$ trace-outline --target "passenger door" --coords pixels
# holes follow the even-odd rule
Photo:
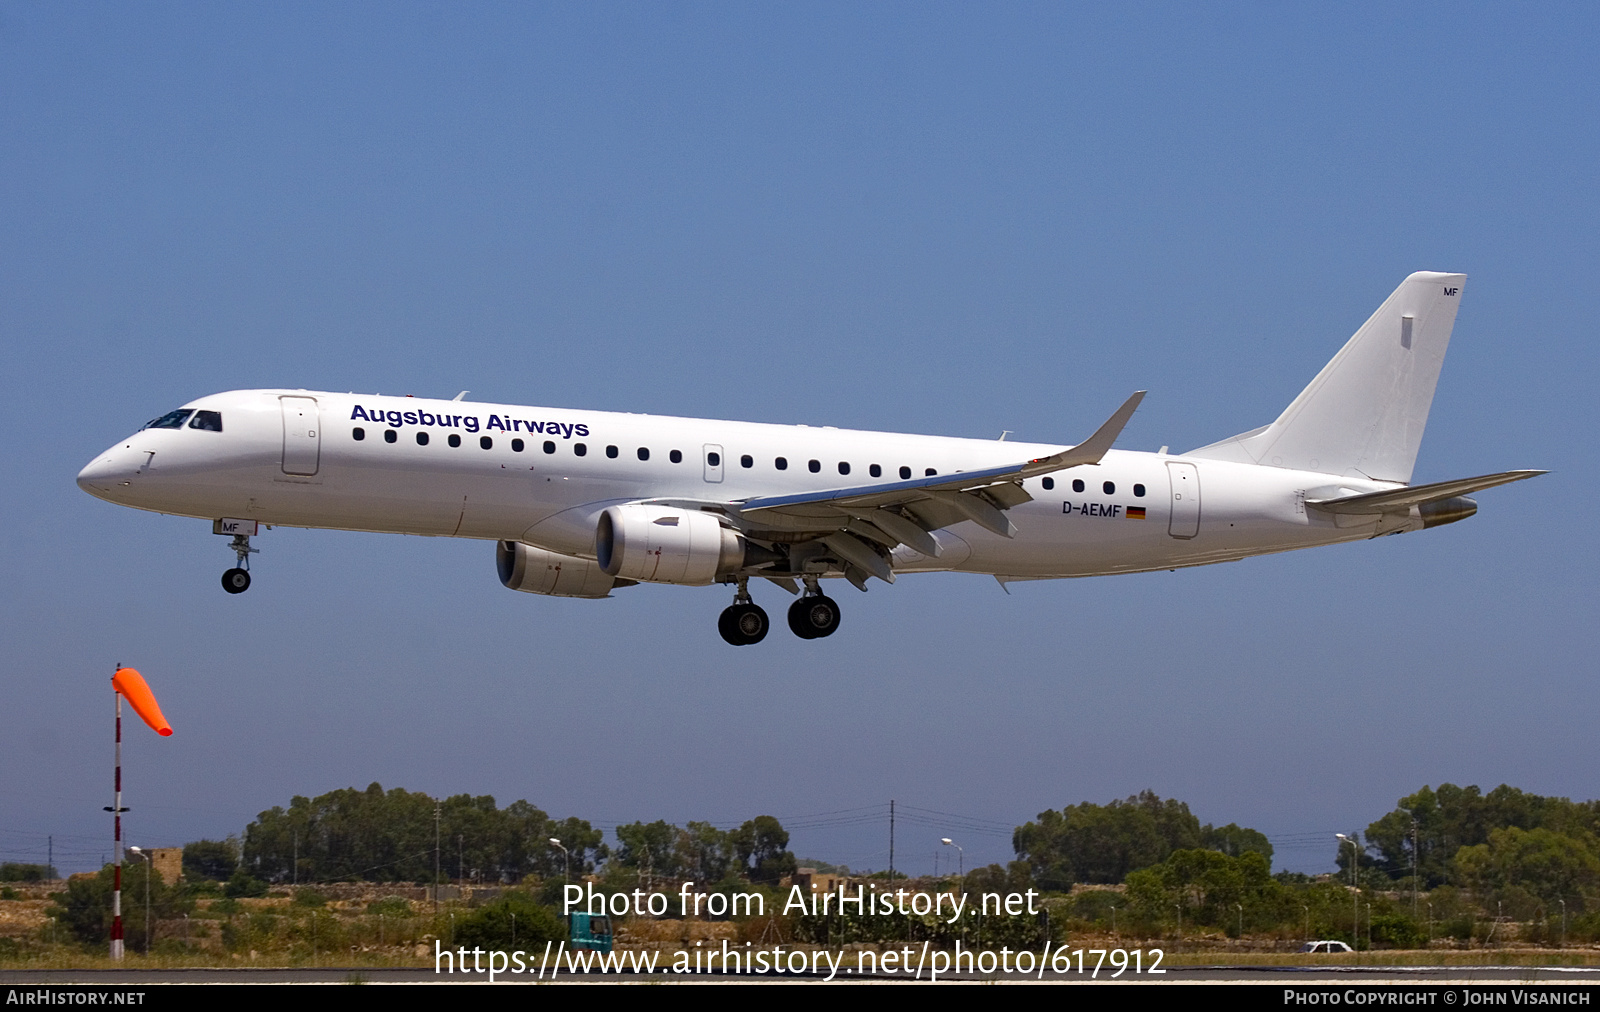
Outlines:
[[[282,471],[286,474],[304,476],[315,475],[319,470],[320,447],[320,431],[317,402],[315,398],[298,396],[282,396],[280,400],[283,425]]]

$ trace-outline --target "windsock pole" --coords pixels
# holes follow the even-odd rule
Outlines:
[[[121,910],[122,867],[124,858],[120,816],[125,810],[121,804],[122,786],[121,752],[122,736],[122,700],[125,695],[137,715],[153,730],[163,737],[172,735],[173,731],[163,715],[148,685],[137,670],[119,665],[112,678],[115,700],[115,759],[114,804],[108,810],[114,814],[114,841],[115,855],[110,958],[120,961],[124,955],[124,937]],[[154,873],[147,861],[146,876]]]
[[[110,959],[121,961],[124,957],[124,938],[121,911],[121,886],[123,859],[121,824],[122,805],[121,760],[122,726],[121,721],[122,697],[120,692],[115,692],[115,763],[114,786],[114,882],[112,912],[113,918],[110,943]]]

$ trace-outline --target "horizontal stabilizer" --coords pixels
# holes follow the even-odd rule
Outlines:
[[[1496,486],[1545,474],[1544,470],[1519,470],[1476,477],[1328,499],[1307,499],[1305,505],[1326,513],[1346,514],[1376,514],[1399,510],[1452,498]]]

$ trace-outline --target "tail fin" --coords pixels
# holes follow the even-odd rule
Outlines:
[[[1466,275],[1420,272],[1407,278],[1272,424],[1192,451],[1190,456],[1404,482],[1410,480],[1463,288]]]

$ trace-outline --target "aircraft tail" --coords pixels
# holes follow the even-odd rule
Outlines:
[[[1465,281],[1465,274],[1417,272],[1406,279],[1272,424],[1190,451],[1191,456],[1401,482],[1410,480]]]

